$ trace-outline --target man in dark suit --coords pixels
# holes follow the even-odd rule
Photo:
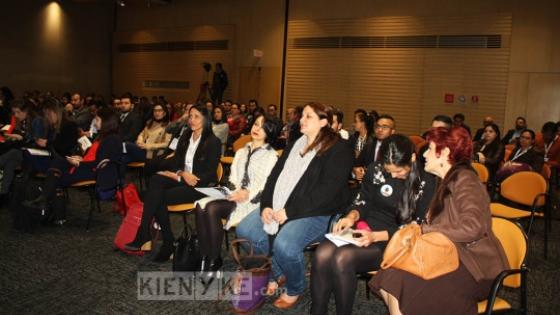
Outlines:
[[[138,135],[143,129],[143,125],[142,118],[133,110],[134,106],[132,102],[132,95],[128,93],[121,97],[120,109],[119,107],[120,113],[119,134],[123,141],[124,142],[130,142],[135,143]]]
[[[366,171],[367,166],[378,159],[379,148],[380,148],[383,141],[395,132],[396,125],[393,117],[389,115],[380,115],[378,118],[374,127],[375,136],[375,140],[366,144],[363,150],[357,158],[353,172],[357,180],[361,181]]]
[[[505,145],[512,144],[516,144],[523,130],[525,130],[527,127],[526,119],[523,117],[517,117],[516,120],[515,125],[515,129],[510,129],[502,139],[502,143]]]

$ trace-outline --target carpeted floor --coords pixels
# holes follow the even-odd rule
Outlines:
[[[62,227],[49,226],[41,227],[32,234],[19,232],[13,229],[10,214],[6,204],[0,206],[0,314],[226,314],[231,312],[227,301],[138,301],[137,296],[137,271],[171,271],[171,263],[153,264],[140,257],[129,256],[113,250],[112,241],[121,221],[121,217],[111,212],[112,204],[104,202],[101,213],[95,213],[92,228],[87,232],[85,228],[89,201],[85,192],[71,190],[67,224]],[[536,226],[536,235],[532,238],[529,262],[528,294],[530,314],[560,314],[560,301],[558,297],[560,286],[560,224],[554,220],[548,260],[542,258],[542,225],[539,221]],[[382,302],[372,294],[371,300],[366,299],[363,281],[359,281],[353,314],[388,314]],[[283,312],[276,309],[271,305],[272,298],[264,305],[258,314],[303,314],[309,312],[311,302],[308,291],[295,309]],[[181,230],[182,222],[179,216],[172,216],[172,222],[177,235]],[[225,269],[233,270],[234,265],[224,246]],[[517,301],[517,295],[506,291],[507,298]],[[331,299],[330,310],[334,315],[334,303]]]

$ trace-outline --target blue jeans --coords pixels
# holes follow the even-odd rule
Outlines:
[[[318,216],[314,217],[308,217],[289,221],[282,226],[279,232],[275,237],[272,249],[272,267],[273,279],[277,279],[284,274],[286,281],[285,287],[289,296],[302,295],[306,287],[305,268],[304,255],[303,251],[306,246],[311,243],[320,241],[324,239],[324,235],[327,231],[330,216]],[[269,236],[263,229],[263,224],[260,214],[260,209],[256,209],[244,218],[236,228],[236,232],[239,238],[247,239],[252,241],[256,254],[268,254],[269,250]]]

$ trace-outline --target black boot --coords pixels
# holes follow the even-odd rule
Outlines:
[[[220,278],[220,274],[219,271],[223,265],[223,262],[220,256],[214,259],[209,259],[208,257],[204,257],[206,258],[202,267],[203,269],[201,274],[201,278],[204,284],[205,283],[210,283],[212,282],[214,278]]]
[[[124,245],[124,249],[131,251],[139,251],[141,250],[143,245],[151,240],[151,238],[143,232],[142,226],[140,226],[136,235],[135,239],[131,242]]]
[[[40,196],[33,200],[26,200],[22,202],[22,205],[29,208],[46,209],[48,204],[46,196],[43,194],[40,195]]]
[[[164,242],[157,253],[154,255],[152,261],[155,262],[159,262],[159,263],[168,261],[173,253],[175,248],[173,243],[171,242]]]

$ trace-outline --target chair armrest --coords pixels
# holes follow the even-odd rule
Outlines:
[[[506,277],[515,274],[520,274],[523,278],[528,270],[525,265],[521,265],[521,269],[513,269],[505,270],[498,274],[495,278],[488,296],[487,301],[486,309],[484,314],[488,315],[492,314],[492,310],[497,296],[497,294],[503,285],[503,282]],[[524,281],[522,279],[522,286],[524,285]]]

